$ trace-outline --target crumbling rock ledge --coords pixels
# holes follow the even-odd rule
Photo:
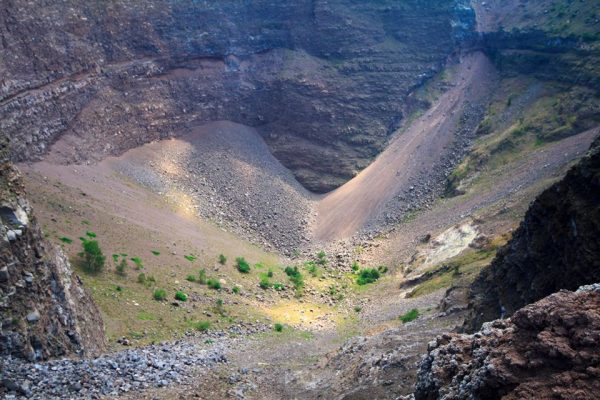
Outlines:
[[[600,389],[600,284],[580,288],[577,292],[561,291],[519,310],[509,319],[485,323],[480,331],[472,335],[458,334],[446,334],[429,343],[428,353],[420,364],[414,397],[418,400],[443,399],[596,399]]]
[[[0,350],[0,355],[5,356],[9,355],[33,361],[74,354],[83,356],[99,353],[105,346],[103,323],[98,310],[77,276],[73,272],[65,254],[45,240],[25,196],[19,171],[7,161],[7,141],[0,141]]]

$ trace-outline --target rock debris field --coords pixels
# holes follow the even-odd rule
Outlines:
[[[8,357],[0,360],[1,379],[3,385],[8,391],[3,399],[25,399],[48,400],[72,398],[98,399],[104,396],[118,396],[129,392],[163,387],[184,382],[196,375],[199,368],[208,368],[228,362],[226,353],[236,339],[228,335],[239,335],[243,338],[247,334],[262,332],[271,329],[265,325],[259,324],[242,328],[234,326],[223,332],[213,332],[201,334],[194,340],[186,339],[139,348],[134,348],[90,359],[65,359],[36,363],[28,363],[16,358]]]

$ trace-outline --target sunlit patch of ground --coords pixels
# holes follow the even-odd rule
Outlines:
[[[301,302],[293,298],[292,300],[282,301],[274,305],[266,307],[262,307],[261,311],[271,319],[276,322],[293,326],[298,328],[316,330],[329,328],[336,324],[338,319],[338,316],[334,308],[328,306]]]

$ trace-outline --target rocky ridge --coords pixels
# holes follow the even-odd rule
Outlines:
[[[600,246],[597,239],[600,234],[600,206],[597,201],[600,190],[600,139],[596,138],[587,156],[568,172],[564,179],[543,192],[533,203],[509,243],[499,251],[498,255],[489,267],[485,269],[472,285],[469,296],[469,313],[465,322],[465,329],[472,332],[478,329],[483,322],[498,318],[503,309],[509,316],[520,308],[562,289],[575,290],[578,286],[600,281]]]
[[[19,357],[34,361],[71,354],[90,355],[95,354],[104,349],[104,337],[103,324],[98,310],[79,279],[73,272],[65,255],[45,240],[25,196],[19,172],[7,160],[7,142],[3,141],[0,145],[0,295],[0,309],[2,313],[0,324],[0,354]]]
[[[568,399],[595,399],[600,388],[600,284],[580,288],[577,292],[561,291],[519,310],[509,319],[485,323],[480,331],[472,335],[448,334],[440,336],[429,344],[428,353],[420,365],[414,398],[418,400],[433,399],[536,399],[545,398]]]

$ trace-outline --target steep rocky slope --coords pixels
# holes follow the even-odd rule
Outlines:
[[[509,316],[520,308],[562,289],[574,290],[581,285],[600,281],[600,244],[597,239],[600,234],[600,205],[598,201],[600,190],[600,139],[596,139],[588,155],[577,165],[571,169],[563,180],[543,192],[531,206],[519,228],[515,232],[510,242],[502,249],[490,267],[483,271],[471,287],[469,313],[464,327],[471,331],[478,329],[482,323],[499,317],[503,307]]]
[[[287,255],[309,243],[312,216],[311,201],[313,196],[296,181],[291,173],[275,159],[259,135],[251,128],[229,122],[221,121],[207,124],[180,138],[156,142],[129,151],[119,158],[109,158],[101,163],[150,188],[155,192],[180,203],[191,203],[194,213],[255,242],[267,249],[275,248]]]
[[[79,355],[93,355],[104,348],[103,324],[98,311],[79,279],[73,272],[65,255],[45,240],[24,194],[20,174],[6,159],[6,142],[2,142],[0,150],[3,154],[0,163],[0,289],[2,317],[0,328],[0,355],[12,355],[33,361],[75,353]]]
[[[582,288],[576,292],[560,291],[520,310],[507,320],[498,320],[485,324],[481,331],[471,335],[449,334],[441,336],[429,344],[429,352],[421,363],[415,393],[415,399],[470,399],[474,398],[497,399],[595,399],[600,388],[600,284]]]
[[[475,16],[465,0],[409,1],[405,2],[348,0],[283,2],[261,1],[249,3],[233,1],[183,2],[166,0],[98,3],[64,2],[39,4],[16,0],[2,3],[0,10],[0,72],[3,76],[0,93],[0,128],[14,139],[13,160],[28,160],[42,156],[60,137],[68,137],[70,145],[63,147],[62,162],[97,160],[159,138],[177,135],[203,121],[230,120],[258,128],[276,157],[309,189],[322,192],[337,187],[365,166],[383,147],[414,102],[406,97],[411,89],[438,72],[457,42],[471,39]]]

